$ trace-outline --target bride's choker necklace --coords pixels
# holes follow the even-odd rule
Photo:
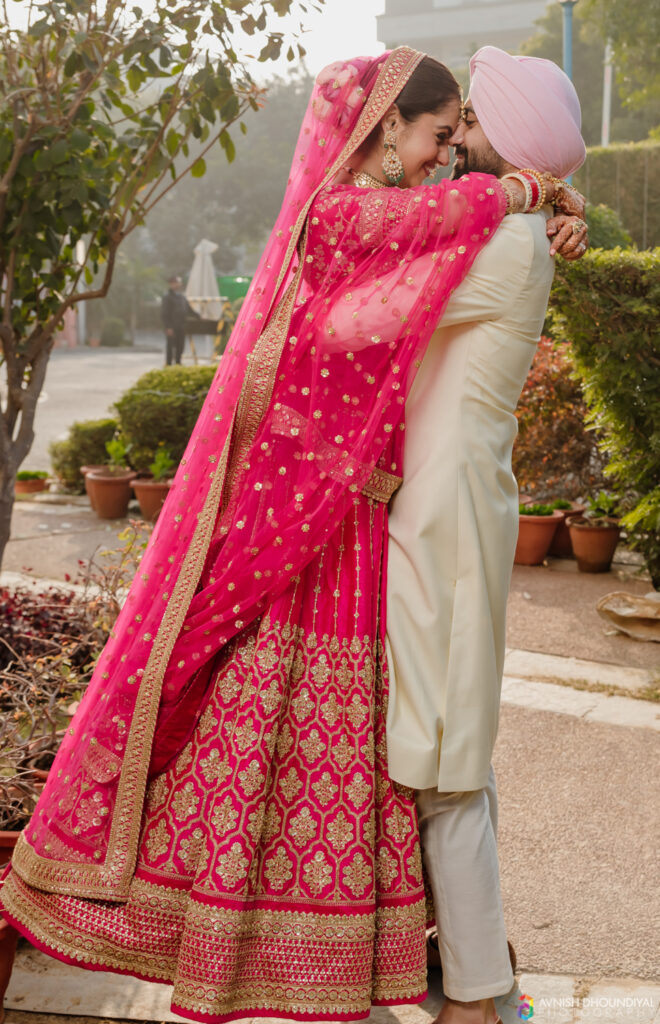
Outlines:
[[[381,189],[390,187],[387,184],[366,171],[358,171],[353,173],[353,178],[356,186],[362,188],[377,188]]]

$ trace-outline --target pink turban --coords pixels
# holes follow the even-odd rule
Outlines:
[[[581,134],[581,112],[578,96],[568,76],[552,61],[535,57],[513,56],[494,46],[485,46],[478,50],[471,59],[470,101],[487,138],[499,155],[516,167],[532,167],[564,178],[579,168],[585,160],[586,150]]]

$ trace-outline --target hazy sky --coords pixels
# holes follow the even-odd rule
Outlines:
[[[385,0],[326,0],[322,13],[309,12],[303,17],[306,30],[303,43],[308,55],[306,59],[310,72],[315,74],[327,64],[339,59],[359,55],[373,55],[383,52],[385,46],[377,41],[376,15],[384,12]],[[281,26],[295,27],[297,19],[280,19]],[[271,28],[279,28],[278,21],[273,19]],[[286,60],[281,67],[286,68]]]

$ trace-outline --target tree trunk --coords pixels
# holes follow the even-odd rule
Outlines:
[[[6,407],[0,417],[0,569],[7,543],[10,539],[11,523],[15,497],[14,490],[16,475],[21,465],[29,453],[34,440],[34,422],[38,399],[41,394],[53,340],[44,336],[43,343],[31,361],[26,385],[21,388],[20,396],[14,396],[10,387]],[[7,371],[9,366],[10,355],[7,360]]]

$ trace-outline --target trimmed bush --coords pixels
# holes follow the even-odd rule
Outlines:
[[[176,464],[180,461],[201,408],[215,374],[216,366],[170,366],[163,369],[148,371],[114,403],[118,413],[121,435],[127,447],[129,463],[137,472],[148,472],[159,449],[165,447]]]
[[[513,466],[521,492],[540,499],[562,498],[573,499],[603,486],[602,469],[604,461],[598,449],[596,435],[585,426],[586,408],[579,383],[574,378],[570,350],[566,344],[555,344],[551,338],[543,337],[540,342],[516,412],[519,429],[513,452]]]
[[[121,347],[130,344],[127,335],[127,331],[125,323],[122,319],[113,317],[105,320],[102,325],[101,329],[100,342],[102,346],[111,347]]]
[[[77,493],[84,493],[84,482],[80,472],[81,465],[104,464],[108,461],[106,445],[115,435],[118,425],[117,420],[110,418],[76,422],[70,427],[68,439],[50,443],[49,451],[53,468],[56,475],[68,489]]]
[[[597,429],[601,448],[608,458],[606,471],[623,515],[622,522],[634,546],[644,554],[655,588],[660,590],[660,355],[658,344],[660,297],[660,249],[644,252],[618,249],[589,252],[575,263],[558,262],[551,298],[553,333],[560,341],[569,343],[588,409],[587,422]]]
[[[632,237],[624,227],[617,213],[609,207],[603,204],[594,205],[587,203],[585,218],[588,226],[590,246],[594,248],[612,249],[618,246],[629,248],[632,244]]]
[[[586,163],[574,176],[574,183],[592,204],[605,204],[615,211],[640,248],[646,248],[660,245],[660,141],[644,141],[639,143],[615,144],[605,147],[589,147]]]

